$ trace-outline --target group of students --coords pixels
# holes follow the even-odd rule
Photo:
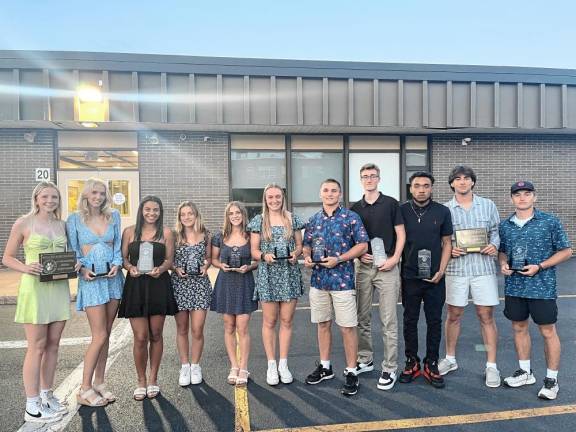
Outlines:
[[[262,199],[262,212],[249,221],[245,205],[234,200],[226,206],[221,232],[209,233],[197,205],[187,200],[178,206],[174,230],[164,225],[163,202],[153,195],[141,199],[135,224],[121,232],[119,211],[114,210],[106,182],[96,179],[87,180],[78,201],[78,210],[64,223],[60,218],[61,197],[55,184],[41,181],[33,191],[31,212],[15,221],[4,252],[3,265],[22,273],[15,321],[23,324],[28,344],[22,372],[26,397],[25,421],[56,422],[68,409],[52,394],[59,342],[69,311],[70,296],[67,280],[40,282],[39,253],[64,251],[68,245],[76,254],[79,277],[76,309],[85,312],[93,335],[85,354],[82,384],[77,396],[78,404],[100,408],[117,400],[104,382],[110,332],[116,316],[129,319],[134,335],[133,353],[138,384],[132,396],[139,401],[159,395],[158,374],[163,352],[163,329],[166,316],[174,315],[177,327],[177,347],[181,363],[179,385],[202,383],[200,360],[204,342],[203,329],[208,309],[223,314],[224,341],[230,364],[227,383],[243,387],[249,381],[250,315],[261,305],[263,314],[262,339],[268,362],[266,381],[269,385],[288,384],[294,380],[287,363],[297,299],[304,293],[298,258],[302,256],[306,267],[312,269],[310,293],[311,321],[317,323],[320,360],[305,382],[312,385],[334,377],[330,359],[332,318],[341,329],[346,357],[345,381],[341,392],[348,396],[358,393],[360,374],[374,369],[371,327],[372,293],[378,291],[384,355],[377,388],[389,391],[397,381],[398,341],[397,298],[402,295],[406,365],[398,381],[408,383],[421,374],[435,387],[444,387],[443,375],[458,368],[455,353],[461,318],[470,291],[477,310],[487,354],[486,386],[499,387],[501,378],[496,365],[497,334],[492,311],[498,303],[496,256],[506,280],[506,315],[512,322],[521,368],[504,382],[513,387],[536,382],[530,368],[528,315],[538,324],[545,339],[548,371],[540,397],[554,399],[558,391],[557,375],[560,345],[555,329],[556,315],[555,265],[571,257],[570,245],[558,218],[534,209],[535,193],[531,182],[517,182],[510,189],[515,213],[501,224],[494,203],[471,192],[477,179],[470,167],[455,167],[448,180],[455,197],[444,206],[432,200],[433,176],[425,172],[414,173],[409,180],[412,199],[402,205],[379,191],[380,169],[371,163],[359,169],[365,196],[349,210],[341,206],[342,189],[334,178],[323,181],[319,190],[323,208],[306,222],[287,211],[283,188],[275,184],[266,185]],[[454,229],[485,228],[490,242],[478,253],[469,253],[454,246]],[[418,320],[422,302],[427,322],[426,355],[422,369],[418,355]],[[524,269],[513,271],[507,266],[511,251],[521,243],[526,248]],[[443,303],[449,304],[446,328],[446,358],[439,360]],[[383,240],[385,258],[376,264],[371,247],[373,238]],[[213,288],[207,276],[210,265],[220,269]],[[429,276],[422,276],[420,267],[424,258],[429,258]],[[22,245],[26,256],[23,263],[17,256]],[[146,270],[143,261],[152,261]]]

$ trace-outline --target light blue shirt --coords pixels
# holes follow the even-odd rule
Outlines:
[[[498,211],[494,202],[489,199],[473,194],[472,206],[468,209],[463,208],[454,197],[444,205],[450,209],[454,231],[463,229],[482,228],[486,228],[488,235],[488,241],[498,249],[500,245],[499,226],[500,220]],[[497,268],[496,257],[492,257],[484,254],[476,253],[468,253],[466,255],[451,259],[446,270],[446,275],[459,276],[478,276],[496,274]]]

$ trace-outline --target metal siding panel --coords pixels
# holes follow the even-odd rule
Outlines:
[[[523,99],[523,121],[520,127],[527,128],[539,128],[540,108],[540,101],[539,86],[531,84],[523,84],[522,88],[523,94],[522,101]]]
[[[250,90],[251,92],[250,77],[248,76],[243,76],[243,118],[244,124],[250,124],[251,120],[251,107],[250,102],[251,104]]]
[[[476,127],[477,123],[477,108],[478,104],[477,97],[477,84],[475,81],[470,83],[470,126],[472,127]]]
[[[188,92],[190,100],[189,109],[190,117],[189,119],[190,123],[196,123],[196,79],[195,74],[189,74],[188,77],[189,78],[188,83]]]
[[[297,80],[294,78],[276,78],[277,92],[277,98],[278,102],[277,109],[277,124],[292,125],[297,124],[298,120],[297,93]]]
[[[429,127],[429,108],[430,104],[429,91],[428,81],[422,81],[422,127]]]
[[[523,83],[517,83],[517,123],[519,128],[523,126],[524,122],[523,100],[524,96],[523,85]]]
[[[348,125],[348,120],[347,110],[348,104],[348,85],[347,80],[330,79],[328,82],[328,120],[330,125]]]
[[[277,98],[276,77],[271,75],[270,80],[270,124],[275,125],[277,124]]]
[[[405,126],[404,105],[404,99],[405,95],[404,86],[404,80],[398,80],[397,85],[397,100],[398,106],[397,104],[398,126],[403,127]]]
[[[140,121],[140,103],[139,94],[140,92],[139,87],[139,83],[138,72],[134,71],[131,74],[131,90],[133,94],[134,98],[132,104],[133,117],[133,121],[138,122]]]
[[[542,83],[541,85],[540,83],[540,120],[539,127],[544,128],[546,124],[546,85]]]
[[[411,127],[422,127],[422,82],[408,81],[404,81],[404,96],[403,100],[404,126]],[[430,124],[433,124],[436,117],[430,112]],[[443,105],[443,110],[445,113],[445,102]],[[444,114],[440,115],[444,118]],[[445,124],[445,119],[442,123]]]
[[[303,93],[302,82],[302,77],[297,77],[296,82],[297,107],[297,121],[298,125],[302,125],[304,123],[303,104],[303,96],[302,91]]]
[[[198,124],[217,124],[217,89],[216,76],[200,76],[196,75],[196,119]]]
[[[500,86],[499,82],[495,82],[494,84],[493,82],[493,89],[494,97],[493,101],[494,107],[494,127],[500,127]]]
[[[493,84],[487,83],[477,83],[476,87],[477,103],[477,127],[486,127],[490,128],[494,127],[494,88]]]
[[[353,127],[354,123],[354,79],[350,78],[348,80],[348,95],[347,99],[348,103],[347,105],[348,117],[348,125]]]
[[[322,81],[322,124],[324,125],[328,125],[329,123],[329,95],[328,78],[323,78]]]
[[[222,83],[223,88],[222,93],[223,117],[223,122],[229,124],[242,124],[244,117],[243,111],[244,109],[244,81],[243,77],[225,76]]]
[[[446,84],[446,123],[447,127],[452,127],[453,125],[453,82],[449,80]]]
[[[50,74],[50,89],[54,90],[58,93],[51,97],[51,113],[53,121],[67,121],[74,120],[74,99],[73,95],[68,93],[74,91],[73,84],[73,75],[72,71],[64,71],[52,70]]]
[[[167,73],[161,73],[160,78],[160,92],[162,100],[160,104],[161,112],[161,123],[167,123],[168,119],[167,110]]]
[[[216,103],[217,117],[217,121],[218,125],[223,123],[223,111],[222,94],[223,90],[222,75],[218,74],[216,78]]]
[[[161,74],[140,73],[138,76],[138,86],[140,99],[139,108],[139,118],[141,122],[162,122],[162,111],[161,106],[162,102],[161,83]]]
[[[398,86],[396,81],[379,81],[379,93],[378,97],[379,101],[379,124],[382,126],[396,126],[398,123]]]
[[[170,123],[188,123],[190,117],[189,108],[190,98],[188,93],[189,87],[189,76],[182,74],[168,74],[166,80],[166,89],[169,102],[167,106],[167,121]]]
[[[379,125],[379,81],[375,79],[371,82],[373,83],[372,89],[373,89],[372,95],[373,93],[373,124],[377,126]]]
[[[250,105],[249,115],[250,113],[249,122],[251,124],[270,124],[270,82],[269,78],[254,77],[250,77],[249,101]],[[276,81],[277,95],[276,114],[278,124],[279,122],[279,108],[282,103],[280,95],[279,79],[277,77]]]
[[[517,113],[517,84],[500,84],[500,127],[505,128],[518,128]]]
[[[429,94],[429,101],[430,105],[429,114],[429,127],[434,128],[443,128],[447,127],[447,123],[446,114],[447,114],[446,83],[434,82],[428,82]],[[411,124],[415,126],[420,126],[416,122],[419,120],[413,119]]]
[[[354,80],[354,125],[359,126],[372,126],[374,117],[374,101],[373,82],[366,80]]]
[[[566,85],[562,85],[562,127],[566,129],[568,122],[568,103],[567,90],[568,86]]]
[[[545,128],[562,128],[562,90],[561,86],[548,84],[550,85],[546,85],[546,119]]]
[[[323,120],[323,101],[322,97],[323,91],[323,82],[319,79],[304,79],[302,83],[303,91],[303,106],[304,124],[309,125],[321,125]]]
[[[471,111],[471,87],[469,83],[459,83],[457,82],[452,84],[452,126],[457,127],[470,127]]]
[[[0,87],[5,86],[10,88],[11,93],[5,92],[0,92],[0,121],[9,120],[17,120],[14,115],[15,110],[13,106],[15,101],[13,92],[16,92],[18,88],[13,82],[13,71],[10,69],[2,69],[0,72]]]
[[[43,106],[44,102],[43,97],[21,94],[20,97],[20,120],[45,120],[44,115]],[[41,88],[43,80],[42,71],[40,70],[20,70],[20,85],[24,87]]]
[[[576,128],[576,86],[568,86],[567,89],[567,128]]]

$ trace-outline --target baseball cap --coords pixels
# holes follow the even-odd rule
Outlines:
[[[519,181],[515,183],[511,186],[510,194],[511,193],[512,194],[519,191],[523,190],[528,191],[535,191],[534,185],[531,182],[527,181]]]

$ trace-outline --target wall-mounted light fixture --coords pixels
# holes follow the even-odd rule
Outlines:
[[[462,146],[466,146],[469,145],[472,141],[472,139],[468,137],[462,139],[461,144]]]
[[[77,115],[77,121],[81,122],[82,126],[87,127],[96,127],[94,126],[86,126],[84,123],[104,122],[108,120],[108,113],[109,107],[108,100],[102,92],[101,86],[82,84],[77,88],[74,100],[75,108]]]

